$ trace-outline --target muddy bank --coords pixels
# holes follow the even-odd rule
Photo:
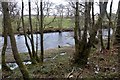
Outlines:
[[[45,33],[49,33],[58,32],[62,33],[60,32],[66,32],[73,31],[73,29],[68,28],[70,29],[61,29],[55,28],[57,29],[46,29],[42,32]],[[34,34],[40,34],[40,31],[33,31]],[[14,33],[17,34],[23,35],[25,33],[22,32],[20,33]],[[28,31],[27,34],[31,34],[32,33]]]
[[[71,28],[66,28],[62,29],[56,28],[52,29],[48,28],[44,30],[43,33],[47,33],[60,32],[60,33],[63,32],[70,32],[74,30]],[[24,35],[23,31],[19,31],[21,32],[14,32],[14,34],[23,35]],[[40,31],[33,30],[33,34],[40,34]],[[31,34],[31,32],[29,31],[25,32],[28,34]],[[3,36],[3,34],[0,34],[0,36]]]

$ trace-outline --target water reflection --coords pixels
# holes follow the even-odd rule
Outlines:
[[[46,49],[55,48],[59,46],[57,45],[63,46],[67,46],[74,45],[74,41],[73,34],[74,36],[73,32],[64,32],[60,33],[56,32],[54,33],[45,33],[44,36],[44,49]],[[25,44],[24,36],[23,35],[21,36],[15,35],[17,46],[18,50],[20,53],[27,52],[28,52],[28,51]],[[37,34],[32,35],[34,36],[34,41],[35,47],[36,49],[36,44],[38,44],[38,50],[40,50],[40,36],[41,35]],[[106,39],[108,34],[108,30],[107,29],[103,29],[103,39]],[[11,52],[11,46],[9,37],[8,36],[8,41],[7,52]],[[0,37],[0,51],[1,53],[1,49],[4,41],[3,37]],[[38,43],[36,43],[36,37],[38,37]],[[31,45],[29,40],[28,38],[28,42],[30,46],[31,49]],[[111,28],[111,36],[113,32],[113,31]]]
[[[74,45],[74,40],[72,36],[68,36],[73,34],[73,32],[64,32],[60,33],[56,32],[54,33],[45,33],[44,36],[44,49],[56,48],[58,45],[67,46],[68,46],[68,43]],[[25,44],[24,36],[23,35],[21,36],[15,35],[17,45],[18,51],[22,53],[23,52],[27,52],[28,51]],[[11,52],[11,46],[9,37],[8,36],[8,41],[7,52]],[[40,50],[40,38],[39,34],[37,34],[38,36],[38,50]],[[36,48],[36,34],[32,35],[34,36],[34,42]],[[3,37],[0,37],[0,39],[2,43],[0,43],[1,48],[2,47],[3,41]],[[29,40],[28,38],[28,42],[30,46],[31,49],[31,45]]]

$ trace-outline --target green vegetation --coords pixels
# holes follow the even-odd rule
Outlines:
[[[48,17],[44,19],[44,25],[46,25],[45,28],[46,29],[47,27],[47,29],[51,28],[49,29],[59,28],[58,25],[59,27],[59,23],[58,23],[60,19],[61,18],[57,17],[55,19],[51,24],[47,25],[46,24],[50,23],[54,18],[55,17]],[[63,18],[63,22],[62,20],[63,25],[62,28],[66,28],[64,29],[69,28],[74,27],[72,25],[74,24],[72,23],[70,18]],[[36,23],[38,24],[36,18],[36,16],[32,16],[32,20],[33,30],[36,30]],[[17,25],[16,21],[17,19],[13,21],[12,24],[13,29],[16,34],[17,31]],[[29,27],[29,21],[27,20],[29,20],[28,16],[26,16],[24,17],[25,21],[25,26],[26,28]],[[0,32],[2,32],[2,17],[0,17]],[[40,26],[37,26],[37,28],[38,27]],[[22,26],[21,25],[21,27],[22,27]]]
[[[71,19],[67,18],[63,18],[62,24],[63,22],[62,26],[63,24],[62,28],[70,28],[72,24],[71,21]],[[58,17],[56,17],[55,21],[46,27],[47,29],[47,27],[60,28],[58,27],[59,25],[60,18]],[[54,17],[48,17],[50,18],[45,18],[45,22],[43,23],[48,23],[52,21]]]
[[[29,71],[31,78],[67,78],[69,74],[70,74],[74,67],[74,69],[73,73],[68,77],[74,78],[79,77],[77,78],[82,78],[89,80],[93,80],[98,79],[102,80],[104,78],[117,78],[118,76],[117,70],[116,69],[118,64],[116,63],[117,61],[117,55],[116,50],[112,48],[111,50],[107,52],[102,54],[103,53],[98,52],[96,49],[92,49],[92,51],[90,55],[89,59],[88,63],[89,62],[86,66],[85,69],[80,69],[79,67],[75,66],[73,66],[71,62],[72,62],[72,57],[74,52],[74,48],[72,47],[62,47],[62,48],[46,50],[45,53],[45,63],[44,61],[43,65],[38,64],[36,65],[27,65],[27,67]],[[11,73],[10,78],[21,78],[22,76],[18,68],[14,70],[13,69],[12,75]],[[99,71],[97,71],[97,68],[99,68]]]

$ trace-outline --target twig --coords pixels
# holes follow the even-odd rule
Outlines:
[[[81,72],[77,75],[76,80],[77,80],[80,75],[80,73],[81,75],[83,71],[84,70],[80,69]]]
[[[72,70],[67,76],[68,79],[70,75],[72,75],[75,70],[74,66]]]

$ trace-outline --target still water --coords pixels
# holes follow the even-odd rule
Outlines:
[[[47,50],[45,49],[55,48],[59,46],[57,45],[63,46],[67,46],[74,45],[74,43],[73,32],[64,32],[60,33],[57,32],[53,33],[45,33],[44,36],[44,49]],[[28,52],[27,48],[26,48],[24,36],[22,34],[21,36],[15,35],[17,46],[18,50],[20,53],[27,52]],[[36,46],[36,38],[38,35],[38,50],[40,50],[40,38],[39,40],[40,36],[39,34],[34,34],[34,43]],[[11,52],[11,46],[9,37],[8,36],[8,41],[7,52]],[[3,42],[4,38],[2,37],[0,37],[0,47],[2,47],[4,40]],[[31,41],[28,41],[29,45],[31,45],[30,42]]]
[[[64,32],[60,33],[56,32],[54,33],[44,33],[44,47],[45,51],[47,49],[55,48],[59,46],[57,45],[64,46],[69,46],[74,45],[74,36],[73,38],[74,33],[72,32]],[[28,52],[27,48],[26,48],[24,36],[22,34],[21,36],[15,35],[17,46],[19,52],[21,53]],[[34,34],[34,41],[35,47],[37,43],[36,42],[36,38],[38,35],[38,50],[40,50],[40,35],[38,34]],[[106,39],[108,34],[108,30],[107,29],[103,29],[103,39]],[[11,46],[9,37],[8,36],[8,41],[7,52],[11,52]],[[1,53],[1,49],[3,45],[4,39],[3,37],[0,37],[0,51]],[[28,40],[29,45],[31,45],[29,39]],[[111,29],[111,36],[113,32]],[[88,36],[89,38],[89,35]]]

